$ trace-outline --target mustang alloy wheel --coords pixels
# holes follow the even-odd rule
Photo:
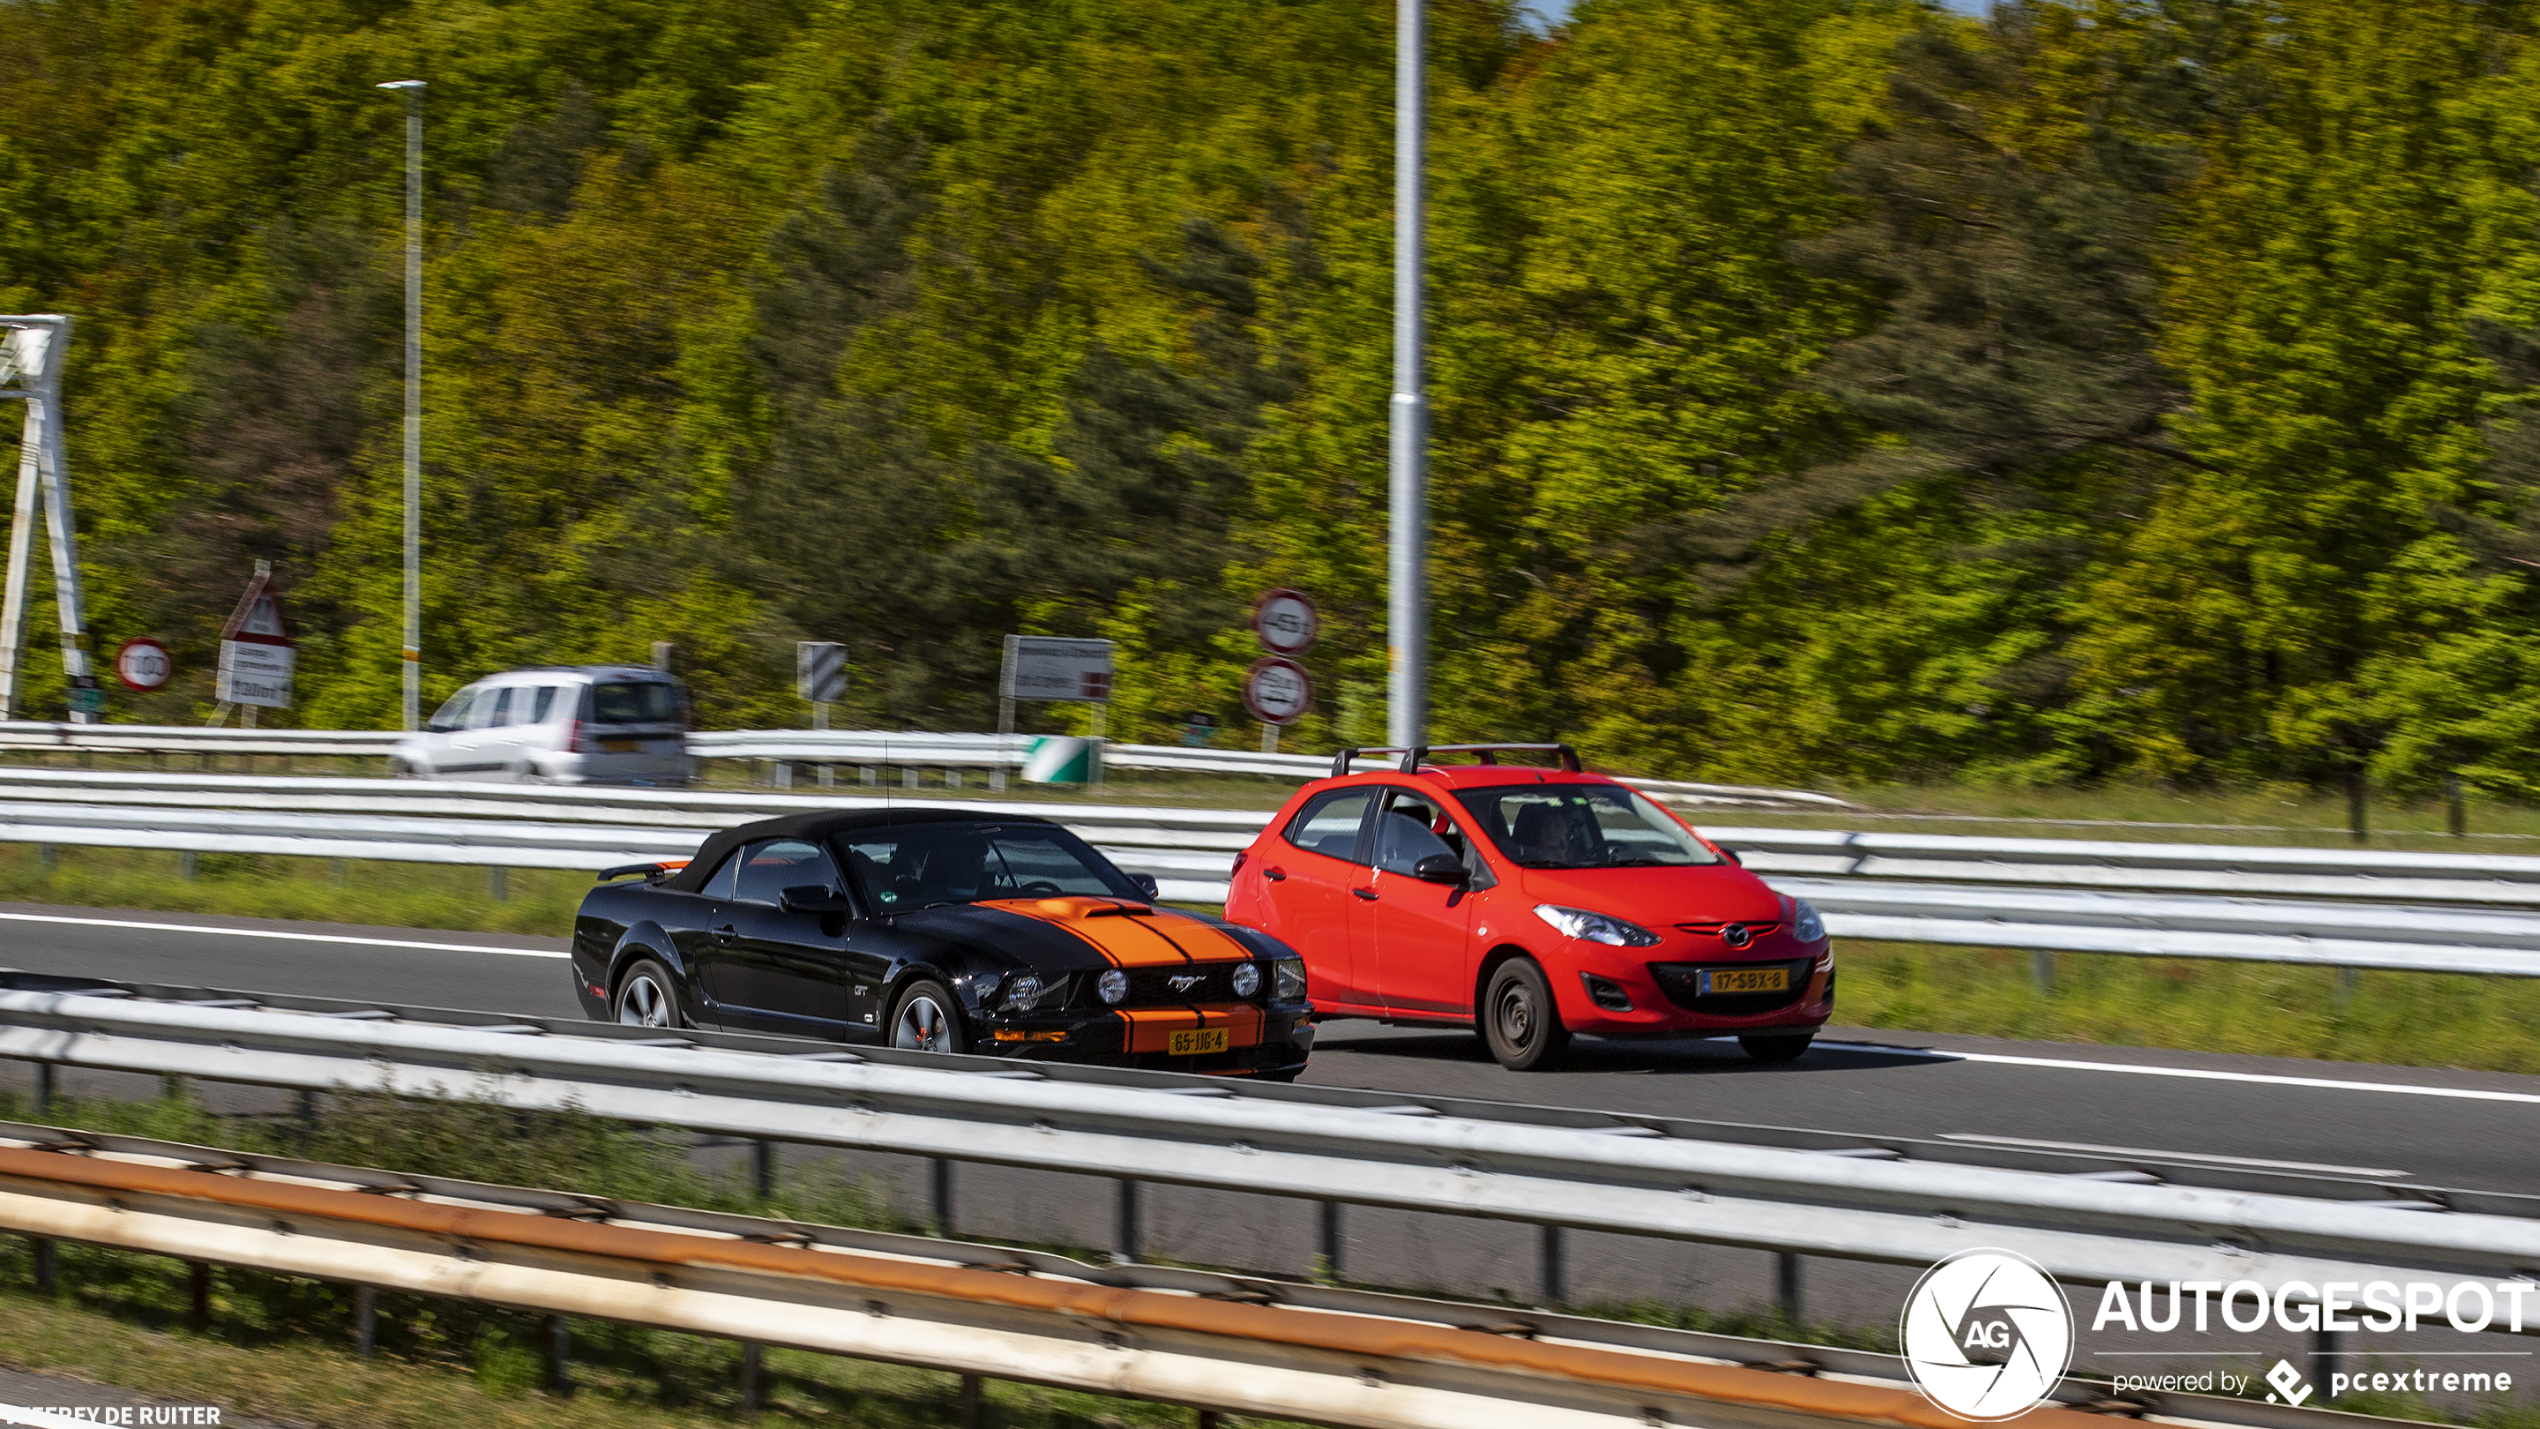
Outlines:
[[[967,1050],[957,1005],[949,991],[929,979],[911,983],[901,996],[893,1016],[892,1046],[901,1049],[957,1053]]]
[[[669,976],[659,964],[647,959],[635,963],[619,986],[616,1002],[617,1021],[626,1025],[663,1028],[680,1027],[683,1023]]]

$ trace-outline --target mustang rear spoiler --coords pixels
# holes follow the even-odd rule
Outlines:
[[[658,883],[686,866],[690,860],[680,859],[624,865],[603,869],[596,876],[596,882],[607,883],[625,877],[641,875],[647,883]]]
[[[1402,754],[1398,772],[1414,774],[1432,753],[1474,753],[1481,764],[1496,765],[1499,752],[1519,752],[1556,753],[1565,772],[1582,772],[1582,764],[1575,748],[1565,743],[1500,743],[1405,747],[1352,747],[1342,749],[1335,755],[1329,777],[1346,777],[1349,773],[1352,760],[1359,755]]]

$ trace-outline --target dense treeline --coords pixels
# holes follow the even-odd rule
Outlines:
[[[1299,585],[1326,608],[1308,747],[1381,734],[1392,6],[1382,0],[479,0],[0,0],[0,310],[74,313],[72,454],[100,638],[161,634],[191,675],[132,715],[200,718],[216,628],[255,557],[277,562],[304,634],[299,724],[391,724],[396,705],[399,110],[376,81],[429,79],[426,666],[433,695],[504,664],[640,658],[666,638],[717,723],[793,723],[791,641],[849,642],[855,724],[983,728],[1003,632],[1110,635],[1125,646],[1115,732],[1157,737],[1194,709],[1233,725],[1251,592]],[[2002,5],[1981,24],[1908,0],[1582,0],[1565,30],[1533,34],[1502,0],[1432,0],[1437,734],[1573,738],[1620,765],[1726,777],[2329,778],[2360,762],[2393,781],[2540,782],[2540,428],[2525,418],[2540,372],[2540,16],[2515,0],[2120,0]]]

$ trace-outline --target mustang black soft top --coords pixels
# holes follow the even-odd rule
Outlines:
[[[767,819],[710,834],[686,867],[662,882],[661,887],[683,892],[697,893],[730,852],[745,844],[763,839],[792,838],[821,843],[833,834],[895,825],[963,823],[1050,824],[1054,821],[1035,816],[920,807],[887,809],[819,810]]]

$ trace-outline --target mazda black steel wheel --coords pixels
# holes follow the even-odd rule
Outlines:
[[[1481,1012],[1482,1034],[1491,1053],[1499,1063],[1510,1070],[1527,1071],[1547,1066],[1567,1047],[1570,1034],[1561,1021],[1542,969],[1530,959],[1518,958],[1500,966],[1490,979]]]

